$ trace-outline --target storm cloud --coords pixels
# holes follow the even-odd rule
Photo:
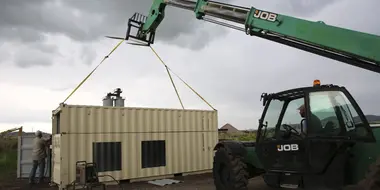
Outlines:
[[[103,39],[105,35],[118,36],[125,36],[127,21],[136,11],[146,15],[152,3],[152,0],[114,0],[110,1],[96,0],[67,1],[59,0],[30,0],[26,1],[12,0],[2,0],[0,4],[0,41],[3,41],[7,49],[14,47],[14,43],[19,42],[21,47],[17,51],[12,53],[14,64],[21,67],[26,68],[34,65],[45,66],[53,64],[51,56],[60,56],[56,46],[63,47],[59,44],[53,45],[47,43],[46,35],[58,36],[62,35],[78,43],[83,46],[81,52],[86,53],[81,58],[85,64],[91,64],[94,56],[90,43]],[[156,40],[186,48],[200,50],[204,48],[210,41],[218,39],[226,33],[226,28],[203,22],[196,19],[193,12],[167,6],[164,20],[157,31]],[[306,16],[317,12],[335,1],[325,0],[281,1],[275,1],[275,0],[263,2],[258,0],[252,1],[244,1],[220,0],[220,2],[240,5],[248,7],[257,5],[258,8],[272,8],[273,11],[280,10]],[[36,43],[39,43],[39,48],[34,48]],[[35,55],[34,59],[29,55]],[[21,58],[20,55],[26,55]]]
[[[121,0],[105,1],[101,0],[65,1],[57,0],[53,1],[49,0],[41,0],[23,1],[5,0],[0,2],[0,27],[0,38],[4,40],[19,40],[27,43],[28,42],[42,41],[44,38],[44,34],[62,34],[76,41],[96,41],[108,34],[109,35],[115,35],[124,36],[126,31],[127,21],[135,12],[146,14],[152,4],[152,0]],[[166,40],[175,39],[183,35],[189,35],[201,28],[201,24],[194,18],[194,12],[168,7],[166,13],[166,18],[163,22],[156,37],[160,40]],[[215,33],[210,31],[211,35],[205,35],[204,42],[211,40]]]
[[[357,100],[366,114],[380,114],[376,106],[380,103],[377,96],[380,92],[380,86],[375,84],[378,74],[272,42],[247,35],[243,32],[233,30],[196,20],[192,12],[168,7],[166,17],[157,31],[155,47],[160,55],[172,69],[184,79],[218,110],[220,126],[228,122],[241,129],[257,127],[257,120],[262,110],[260,96],[262,92],[275,92],[291,88],[311,85],[314,79],[320,79],[322,83],[330,83],[346,86]],[[117,41],[103,38],[105,35],[124,36],[127,20],[134,12],[147,13],[151,4],[152,0],[116,0],[112,1],[90,0],[73,1],[43,0],[25,1],[5,0],[0,2],[0,57],[0,83],[6,83],[0,91],[9,91],[13,94],[1,94],[3,108],[0,112],[9,119],[2,117],[0,121],[14,123],[32,121],[48,122],[50,118],[50,111],[65,98]],[[128,106],[163,107],[180,107],[165,69],[148,48],[123,44],[73,97],[72,104],[101,104],[101,99],[106,92],[118,87],[122,88],[126,97]],[[380,6],[380,0],[359,1],[351,0],[306,0],[302,1],[286,0],[249,1],[243,0],[234,0],[232,4],[258,8],[315,21],[322,20],[327,24],[380,35],[380,27],[376,15],[376,8]],[[186,108],[209,108],[202,101],[175,78],[179,91]],[[44,111],[23,111],[37,109]],[[19,102],[8,101],[16,98]],[[362,14],[357,14],[357,10],[362,10]],[[32,91],[38,87],[41,91]]]

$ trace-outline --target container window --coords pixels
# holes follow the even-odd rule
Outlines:
[[[165,141],[163,140],[159,140],[155,141],[142,141],[141,144],[141,152],[142,168],[148,168],[166,166],[166,154]]]
[[[120,171],[121,169],[121,142],[94,142],[93,145],[93,162],[96,163],[98,172],[113,171]]]

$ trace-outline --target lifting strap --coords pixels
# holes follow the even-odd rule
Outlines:
[[[159,55],[158,57],[158,55],[151,46],[149,46],[155,54],[156,56],[160,61],[164,65],[170,79],[174,89],[181,105],[183,109],[185,109],[184,107],[181,99],[177,89],[171,75],[168,67],[161,58]]]
[[[65,103],[79,88],[95,71],[108,57],[109,59],[109,57],[122,43],[123,41],[124,43],[124,39],[122,40],[111,50],[109,54],[105,56],[99,64],[84,78],[79,84],[66,98],[62,103]]]
[[[180,103],[183,109],[185,109],[181,99],[179,95],[178,91],[172,78],[168,67],[165,65],[166,70],[170,79],[174,89],[176,93]]]
[[[187,83],[180,77],[170,69],[157,53],[153,48],[152,46],[149,46],[153,52],[160,61],[165,67],[176,93],[182,107],[184,110],[184,107],[182,101],[180,97],[177,89],[170,73],[170,71],[178,78],[190,89],[200,98],[208,105],[214,110],[217,110],[209,103],[198,93]],[[62,104],[66,102],[82,85],[95,71],[115,50],[126,40],[124,39],[122,39],[110,52],[109,54],[105,56],[102,60],[77,86],[66,98],[62,103]],[[59,108],[58,106],[57,110]]]
[[[187,83],[180,77],[170,69],[157,53],[151,45],[149,46],[153,52],[160,61],[166,68],[168,70],[168,74],[170,70],[177,78],[178,78],[190,89],[200,98],[210,107],[214,110],[217,110],[208,102],[198,93]],[[169,73],[169,77],[171,78],[171,76]],[[173,85],[175,89],[174,82],[173,84]],[[177,92],[178,97],[179,99],[179,96]]]

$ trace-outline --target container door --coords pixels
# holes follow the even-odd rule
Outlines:
[[[57,184],[60,184],[61,182],[61,135],[59,134],[57,134],[52,137],[52,161],[51,159],[52,167],[52,181]]]
[[[32,154],[32,153],[34,134],[30,135],[23,135],[19,137],[18,142],[18,156],[17,173],[17,177],[20,178],[28,178],[33,165]],[[49,177],[49,169],[48,160],[46,160],[45,172],[44,175],[45,177]],[[39,171],[37,168],[36,175],[37,176],[39,176]]]
[[[327,91],[325,90],[317,91],[309,93],[309,106],[308,119],[309,123],[308,128],[308,141],[309,160],[311,172],[316,173],[323,172],[328,167],[344,168],[345,160],[347,155],[339,155],[345,153],[345,151],[341,151],[348,148],[352,143],[359,142],[369,142],[374,141],[374,137],[369,125],[360,109],[347,91],[337,88],[337,90],[333,89]],[[331,163],[333,158],[338,159],[342,161],[338,161]]]

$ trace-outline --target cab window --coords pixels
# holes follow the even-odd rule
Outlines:
[[[263,120],[263,127],[262,127],[260,132],[261,138],[261,140],[274,140],[275,134],[275,129],[277,125],[280,114],[284,104],[284,102],[276,99],[272,99],[274,100],[271,100],[268,107]]]
[[[351,103],[348,99],[344,94],[345,93],[341,92],[338,91],[333,93],[334,98],[337,104],[337,106],[342,116],[342,120],[345,129],[348,134],[349,135],[353,135],[361,137],[366,137],[368,134],[368,130],[363,127],[364,123],[362,119],[359,116],[359,115]]]
[[[301,122],[303,118],[300,114],[299,111],[300,106],[304,104],[304,98],[298,98],[300,99],[296,99],[289,102],[282,120],[281,124],[280,131],[286,131],[283,127],[282,125],[285,124],[292,126],[293,128],[297,130],[297,132],[301,133]]]
[[[334,134],[336,135],[340,133],[340,127],[338,118],[336,112],[335,108],[336,104],[332,100],[332,96],[333,91],[325,91],[321,92],[314,92],[310,93],[310,116],[311,120],[309,131],[310,131],[309,135],[313,134],[317,135],[330,134]]]
[[[314,92],[310,93],[310,113],[318,117],[321,122],[321,126],[314,125],[313,132],[317,134],[324,135],[342,135],[351,136],[364,137],[368,135],[368,131],[363,127],[363,122],[360,118],[357,112],[343,92],[339,91],[325,91],[321,92]]]

